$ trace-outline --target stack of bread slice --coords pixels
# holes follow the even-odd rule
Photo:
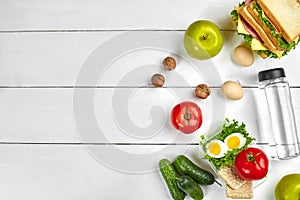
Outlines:
[[[237,199],[249,199],[253,198],[253,185],[252,181],[248,181],[240,178],[237,173],[234,166],[228,167],[230,166],[224,166],[226,167],[222,167],[218,172],[218,175],[225,181],[226,185],[226,195],[228,198]]]

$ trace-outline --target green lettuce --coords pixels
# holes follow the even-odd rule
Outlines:
[[[268,57],[273,58],[278,58],[277,54],[276,54],[269,50],[258,50],[257,52],[259,55],[263,53]]]
[[[251,46],[252,40],[252,36],[248,34],[238,33],[238,35],[242,35],[244,38],[244,39],[249,46]],[[231,11],[231,17],[233,21],[237,22],[238,20],[238,11],[234,9],[234,10]],[[244,4],[243,3],[241,4],[240,5],[240,6]]]
[[[234,10],[231,11],[232,20],[237,22],[238,20],[238,11],[234,9]]]
[[[243,36],[246,43],[250,46],[251,46],[253,37],[251,35],[247,34],[238,33],[238,34]]]
[[[226,137],[233,133],[237,132],[242,134],[246,139],[246,144],[241,148],[230,150],[226,153],[224,157],[220,158],[214,158],[210,156],[206,153],[203,158],[206,159],[212,163],[216,168],[218,170],[222,168],[224,166],[231,166],[234,164],[237,154],[248,147],[255,138],[250,137],[249,133],[247,132],[245,124],[243,123],[240,124],[239,122],[235,120],[231,121],[227,119],[226,118],[226,123],[224,124],[220,133],[212,139],[216,139],[219,140],[224,141]],[[203,148],[205,149],[209,141],[205,143],[202,143]]]

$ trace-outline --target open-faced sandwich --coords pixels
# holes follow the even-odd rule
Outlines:
[[[263,58],[271,57],[272,58],[280,58],[284,56],[298,44],[300,40],[300,0],[246,0],[238,6],[235,6],[233,11],[231,13],[232,17],[232,21],[236,24],[237,28],[238,34],[243,35],[245,40],[250,46],[255,51]]]

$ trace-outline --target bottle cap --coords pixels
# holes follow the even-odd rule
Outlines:
[[[286,77],[285,74],[285,72],[283,68],[275,68],[273,69],[261,71],[258,73],[258,77],[260,82],[263,81],[273,79],[284,77]]]

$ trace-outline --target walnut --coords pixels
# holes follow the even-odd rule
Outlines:
[[[163,61],[163,65],[165,69],[170,71],[175,69],[176,67],[176,60],[172,57],[166,57]]]
[[[205,99],[210,95],[211,91],[209,87],[205,84],[201,84],[197,86],[195,90],[195,96],[202,99]]]
[[[161,87],[163,86],[165,81],[165,77],[163,75],[159,74],[154,74],[151,79],[152,85],[156,87]]]

